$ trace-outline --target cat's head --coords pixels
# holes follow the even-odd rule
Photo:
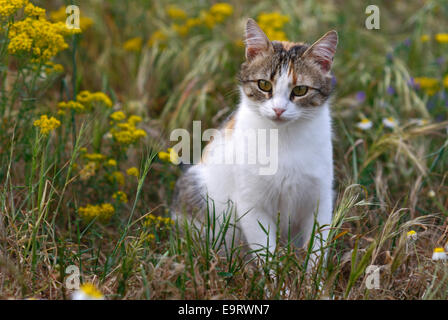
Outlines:
[[[310,46],[302,43],[270,41],[254,20],[249,18],[246,28],[246,60],[242,65],[239,77],[243,93],[247,98],[249,107],[260,115],[277,123],[286,123],[300,119],[310,119],[316,111],[324,105],[332,92],[332,77],[330,72],[338,40],[337,31],[330,31]]]

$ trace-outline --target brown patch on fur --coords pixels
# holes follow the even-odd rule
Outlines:
[[[204,163],[207,159],[207,158],[209,151],[210,143],[213,142],[213,137],[211,137],[210,142],[204,147],[201,157],[201,161],[200,159],[199,163]]]
[[[235,115],[232,115],[227,122],[224,127],[224,129],[234,129],[235,124],[236,120]]]
[[[284,41],[280,41],[280,43],[286,51],[289,51],[295,44],[292,42]]]
[[[288,68],[288,75],[291,76],[292,74],[292,83],[295,84],[297,83],[297,72],[296,74],[295,69],[294,65],[295,66],[292,60],[290,60]]]
[[[288,51],[295,46],[302,46],[305,44],[302,42],[295,42],[283,41],[278,42],[281,44],[286,51]]]
[[[223,126],[221,130],[226,134],[225,138],[230,138],[229,134],[224,130],[230,130],[230,134],[231,134],[235,126],[236,118],[235,119],[235,114],[232,114],[226,121]],[[200,163],[204,163],[207,159],[207,157],[209,153],[210,145],[213,141],[215,137],[212,136],[209,143],[204,147],[201,157]]]
[[[235,113],[228,118],[226,123],[224,125],[223,129],[225,134],[225,138],[228,139],[232,137],[233,131],[235,127],[236,120]]]
[[[213,135],[211,138],[210,136],[210,140],[204,148],[201,155],[201,159],[200,159],[199,163],[205,163],[207,159],[209,153],[210,145],[213,141],[214,139]]]

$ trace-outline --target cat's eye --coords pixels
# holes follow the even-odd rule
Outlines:
[[[270,81],[260,79],[259,81],[258,79],[258,85],[259,89],[266,92],[270,92],[272,89],[272,85]]]
[[[297,86],[293,88],[292,93],[293,96],[298,96],[296,97],[304,96],[308,91],[308,87],[306,86]]]

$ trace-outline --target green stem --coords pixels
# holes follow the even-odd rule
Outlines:
[[[76,59],[77,45],[78,39],[76,34],[75,34],[72,41],[73,47],[72,56],[73,72],[72,81],[73,91],[72,100],[76,102],[77,90],[77,68]],[[75,111],[71,109],[71,118],[72,130],[73,146],[77,145],[76,144],[76,130]]]

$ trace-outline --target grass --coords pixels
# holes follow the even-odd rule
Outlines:
[[[69,299],[71,291],[65,286],[67,266],[79,267],[82,283],[93,282],[109,299],[447,299],[448,271],[446,263],[432,260],[433,248],[445,246],[448,210],[447,167],[448,84],[442,84],[448,73],[447,43],[436,41],[436,34],[448,33],[448,6],[445,1],[376,2],[381,11],[381,30],[367,30],[364,26],[366,4],[361,1],[280,1],[275,5],[269,1],[229,1],[234,11],[212,27],[202,24],[181,35],[172,24],[182,25],[186,20],[170,17],[163,1],[82,1],[81,22],[82,34],[65,36],[68,47],[50,59],[64,67],[64,72],[49,72],[45,63],[34,63],[26,53],[12,54],[8,51],[10,22],[23,20],[22,11],[0,24],[0,298]],[[340,41],[334,67],[336,86],[332,107],[334,123],[335,206],[332,226],[315,226],[314,241],[318,241],[320,227],[330,228],[327,261],[321,260],[313,271],[306,274],[312,247],[295,248],[289,243],[277,247],[265,265],[236,245],[224,243],[225,234],[234,232],[231,208],[221,223],[213,207],[207,208],[208,218],[204,226],[180,222],[173,224],[167,219],[175,182],[181,173],[179,168],[159,158],[156,153],[170,147],[169,134],[173,128],[192,128],[192,120],[202,120],[202,129],[217,127],[235,109],[238,99],[236,76],[244,57],[241,41],[245,18],[276,11],[288,15],[289,21],[280,28],[289,39],[311,42],[330,29],[338,30]],[[81,114],[72,109],[59,113],[58,103],[75,99],[83,90],[104,92],[113,101],[112,106],[100,99]],[[144,130],[146,135],[125,144],[117,140],[117,123],[124,123],[133,115],[143,118],[130,130]],[[187,12],[188,18],[201,16],[200,10],[209,10],[212,5],[199,1],[188,2],[170,1]],[[46,136],[32,123],[43,114],[57,118],[62,123]],[[113,207],[113,215],[106,217],[100,213],[93,219],[82,218],[83,207],[106,203]],[[366,268],[372,264],[380,267],[380,289],[366,289]],[[55,1],[32,1],[48,10],[47,16],[69,2]],[[142,39],[142,46],[130,51],[122,47],[125,42],[136,37]],[[422,77],[437,79],[436,84],[415,86],[412,81]],[[363,131],[356,126],[362,118],[371,120],[373,127]],[[110,116],[116,111],[123,111],[127,119],[114,122]],[[398,122],[394,128],[386,127],[383,120],[390,116]],[[417,231],[417,241],[409,240],[406,233],[411,230]],[[119,191],[126,193],[127,202],[113,196]],[[129,168],[138,168],[138,175],[126,174]],[[422,35],[429,35],[429,41],[422,41]],[[258,255],[267,255],[262,248]]]

